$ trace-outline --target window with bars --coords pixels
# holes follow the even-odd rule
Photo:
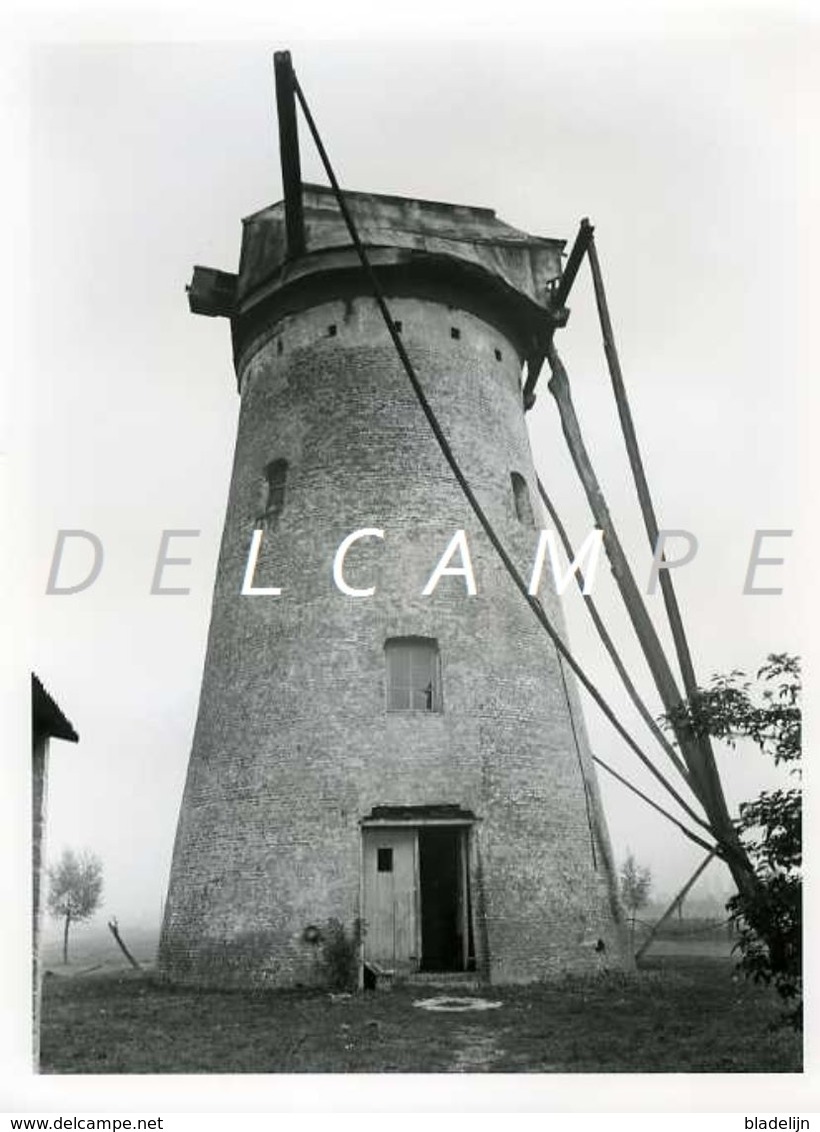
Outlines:
[[[441,711],[440,667],[437,641],[432,638],[408,637],[388,639],[385,646],[387,677],[387,709],[397,711]]]

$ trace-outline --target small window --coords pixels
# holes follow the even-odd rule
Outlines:
[[[511,479],[515,513],[519,522],[530,527],[535,525],[534,516],[529,491],[525,479],[518,472],[511,472]]]
[[[451,339],[458,340],[461,338],[461,330],[456,327],[451,327],[450,332]]]
[[[274,527],[277,523],[284,507],[286,482],[288,465],[286,460],[278,459],[266,464],[264,471],[263,496],[261,512],[258,517],[258,522],[263,523],[269,527]]]
[[[437,640],[430,638],[395,638],[387,641],[385,648],[387,671],[387,710],[401,710],[434,712],[441,711],[440,672]]]
[[[393,869],[393,847],[377,848],[377,872],[392,873]]]

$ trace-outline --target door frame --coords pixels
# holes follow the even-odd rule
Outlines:
[[[426,827],[447,827],[459,829],[463,832],[458,842],[460,867],[458,899],[462,933],[462,970],[467,972],[469,961],[469,941],[471,936],[475,940],[474,908],[475,902],[472,896],[470,881],[471,842],[476,819],[472,817],[426,817],[414,815],[406,818],[394,817],[360,819],[359,858],[359,903],[361,920],[365,921],[365,899],[364,844],[367,830],[413,829],[414,904],[416,951],[420,968],[422,963],[422,923],[419,844],[419,831]],[[365,946],[366,925],[364,931],[360,932],[358,984],[361,990],[364,986]]]

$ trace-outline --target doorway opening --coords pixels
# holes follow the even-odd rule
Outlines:
[[[419,828],[419,864],[421,899],[421,969],[425,971],[458,971],[467,969],[469,955],[469,896],[467,878],[464,828],[430,826]]]
[[[453,972],[475,970],[469,867],[469,847],[474,815],[458,806],[443,805],[423,807],[377,807],[363,820],[362,899],[365,927],[362,956],[364,962],[396,972]]]

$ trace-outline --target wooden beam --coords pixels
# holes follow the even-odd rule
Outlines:
[[[613,640],[602,619],[592,596],[585,591],[585,582],[583,573],[580,569],[575,572],[576,583],[598,634],[632,702],[668,757],[681,775],[687,779],[687,771],[678,754],[665,735],[641,698],[622,661]],[[565,550],[570,563],[575,559],[574,549],[558,514],[539,477],[537,477],[537,488]]]
[[[634,794],[676,826],[688,839],[703,848],[709,849],[708,843],[690,830],[680,821],[602,759],[596,755],[592,755],[593,761]]]
[[[565,308],[565,304],[588,246],[592,239],[594,228],[587,218],[583,218],[563,272],[549,296],[548,316],[550,324],[547,334],[550,339],[556,328],[565,326],[569,313]],[[523,400],[525,411],[531,409],[535,402],[535,389],[545,357],[545,349],[542,345],[539,349],[533,352],[527,361],[527,376],[523,391]]]
[[[232,317],[235,308],[238,279],[236,274],[197,265],[194,269],[191,283],[186,286],[190,311],[199,315]]]
[[[141,971],[141,966],[130,952],[119,934],[118,926],[116,918],[112,918],[107,924],[117,944],[133,968]]]
[[[285,210],[287,258],[292,259],[304,254],[306,249],[305,238],[300,159],[295,97],[295,84],[290,52],[284,51],[274,53],[274,65],[279,134],[279,142]]]
[[[649,543],[654,555],[657,548],[659,530],[647,479],[644,469],[615,341],[608,305],[594,239],[590,240],[587,248],[606,357],[621,427]],[[669,571],[662,567],[659,571],[659,580],[687,697],[691,702],[697,694],[697,682],[680,610]]]
[[[756,891],[757,881],[751,864],[730,816],[710,747],[704,747],[687,721],[680,718],[681,694],[622,547],[583,439],[572,399],[566,371],[552,340],[548,343],[547,356],[552,373],[549,388],[556,402],[569,451],[582,484],[596,524],[602,530],[604,547],[612,568],[612,573],[641,646],[667,716],[671,723],[688,772],[686,780],[707,815],[711,832],[718,842],[740,892],[750,898]]]
[[[660,918],[652,927],[648,935],[635,954],[636,962],[647,951],[659,929],[673,913],[676,907],[680,905],[685,897],[717,853],[716,847],[708,854],[686,883],[679,891]]]
[[[555,289],[550,296],[550,306],[556,311],[560,311],[565,305],[584,256],[593,239],[594,227],[587,218],[583,218],[580,223],[580,227],[563,272]]]
[[[594,239],[590,236],[587,247],[606,356],[619,418],[647,535],[652,551],[656,553],[659,531],[652,499],[639,448],[615,341],[608,305]],[[684,730],[688,731],[686,741],[699,751],[696,774],[711,799],[711,812],[740,849],[740,845],[729,817],[709,735],[700,732],[696,733],[684,725],[675,729],[682,747]],[[687,700],[693,705],[698,693],[698,687],[683,621],[671,576],[668,570],[660,568],[659,577],[664,604],[674,643]],[[687,764],[695,771],[692,762],[687,758]],[[749,864],[744,852],[743,859]]]
[[[603,532],[603,545],[611,566],[613,575],[642,648],[667,715],[672,716],[681,703],[681,695],[623,549],[586,447],[575,411],[566,370],[552,341],[547,352],[552,374],[548,387],[555,399],[570,454],[584,489],[596,525]],[[684,776],[701,801],[697,773],[683,751],[689,773]]]

